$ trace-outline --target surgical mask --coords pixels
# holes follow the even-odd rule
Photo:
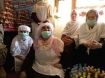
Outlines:
[[[42,32],[41,33],[41,34],[43,38],[49,38],[51,35],[51,31],[44,31]]]
[[[18,33],[21,38],[25,38],[30,35],[27,33]]]
[[[94,26],[96,22],[96,20],[87,20],[87,24],[90,26]]]

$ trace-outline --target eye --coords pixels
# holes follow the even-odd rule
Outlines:
[[[47,27],[47,29],[50,29],[50,27]]]
[[[42,30],[49,30],[51,28],[48,26],[44,26],[43,25]]]
[[[95,18],[93,15],[91,18]]]
[[[27,33],[27,31],[18,31],[21,33]]]

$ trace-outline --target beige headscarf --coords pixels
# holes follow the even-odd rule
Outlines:
[[[34,42],[33,46],[35,50],[38,50],[39,47],[42,46],[47,50],[51,48],[57,53],[57,55],[61,56],[60,55],[59,51],[60,52],[61,52],[59,47],[57,45],[56,37],[53,36],[53,29],[54,29],[52,24],[50,23],[42,23],[38,26],[37,31],[37,38]],[[48,39],[49,40],[44,41],[41,36],[41,28],[44,26],[49,26],[51,29],[52,34],[51,35]],[[47,48],[46,46],[47,44]]]

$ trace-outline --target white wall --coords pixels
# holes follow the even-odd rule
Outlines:
[[[56,24],[54,34],[54,36],[61,38],[61,35],[63,30],[66,25],[66,24],[70,19],[71,3],[72,0],[66,0],[64,1],[59,1],[59,12],[56,14],[60,17],[62,18],[60,18],[55,20]]]

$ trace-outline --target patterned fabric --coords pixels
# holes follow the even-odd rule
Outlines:
[[[6,73],[3,67],[1,67],[0,70],[0,78],[7,78],[6,75]]]
[[[2,67],[5,62],[6,57],[7,53],[7,50],[6,45],[5,45],[2,43],[0,43],[0,67]]]
[[[3,27],[1,23],[0,24],[0,42],[3,42],[4,34]]]
[[[2,24],[1,23],[0,21],[0,78],[6,78],[6,73],[3,67],[3,63],[4,64],[6,59],[7,51],[6,45],[3,44],[4,33]]]

